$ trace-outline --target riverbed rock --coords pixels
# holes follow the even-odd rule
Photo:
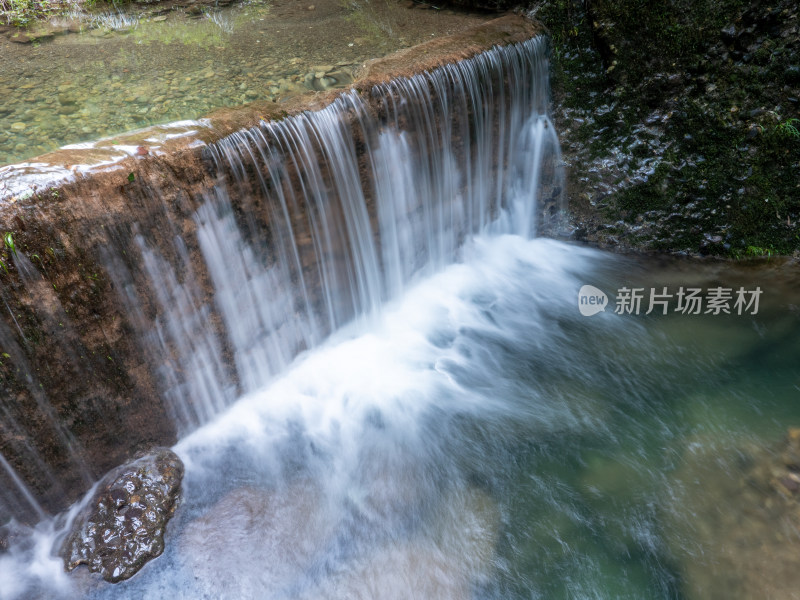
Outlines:
[[[22,44],[32,43],[33,39],[30,36],[24,33],[20,32],[15,32],[7,37],[12,42]]]
[[[800,478],[797,470],[800,465],[800,429],[792,429],[784,439],[773,447],[762,448],[745,445],[730,448],[708,439],[695,439],[690,442],[682,464],[673,475],[673,498],[665,527],[667,538],[678,564],[685,597],[713,600],[743,600],[756,597],[774,599],[797,598],[800,587],[800,572],[797,568],[797,557],[800,553]]]
[[[315,481],[302,479],[277,489],[268,490],[248,487],[235,489],[222,498],[203,515],[186,526],[179,541],[179,553],[192,573],[197,586],[212,596],[217,596],[221,586],[233,598],[259,597],[264,590],[284,587],[309,568],[315,555],[329,544],[335,521],[326,511],[328,506],[324,491]],[[229,573],[241,568],[247,564],[248,577],[226,582]]]
[[[105,580],[115,582],[130,578],[147,562],[163,553],[165,526],[174,513],[179,495],[184,469],[181,459],[169,449],[160,448],[108,473],[99,484],[95,495],[77,518],[61,549],[61,554],[67,570],[72,570],[80,564],[87,564],[90,571],[100,573]]]
[[[428,535],[420,531],[410,532],[385,544],[377,544],[361,555],[355,555],[347,565],[339,569],[304,596],[302,600],[322,598],[329,600],[365,600],[379,597],[383,600],[411,600],[421,598],[444,600],[467,600],[474,597],[474,590],[490,581],[495,562],[495,550],[499,537],[501,518],[499,508],[488,493],[478,488],[466,487],[446,492],[432,514],[433,520]]]
[[[328,589],[319,590],[307,596],[303,600],[320,597],[332,600],[368,600],[375,597],[384,600],[413,600],[419,598],[427,598],[441,600],[468,600],[473,597],[469,579],[464,576],[459,560],[428,541],[412,539],[378,549],[363,561],[342,572]]]
[[[30,537],[31,533],[30,529],[13,520],[0,525],[0,557],[4,554],[8,552],[11,547],[19,543],[22,539]]]
[[[438,528],[435,536],[439,547],[445,549],[458,564],[463,577],[472,583],[487,580],[494,566],[496,547],[500,538],[501,524],[501,515],[499,506],[489,493],[477,487],[453,490],[447,494],[440,508],[443,513],[438,522]]]

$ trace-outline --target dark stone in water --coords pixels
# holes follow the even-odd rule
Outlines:
[[[333,71],[321,73],[309,73],[305,76],[304,83],[306,88],[317,91],[323,91],[339,87],[343,87],[349,84],[353,81],[352,77],[347,73],[343,71]]]
[[[163,536],[166,524],[174,513],[184,471],[181,459],[169,449],[161,448],[116,469],[107,474],[100,483],[96,493],[88,505],[76,519],[72,531],[65,540],[60,552],[68,571],[83,563],[93,572],[99,572],[108,582],[117,582],[131,577],[148,561],[160,555],[164,548]]]

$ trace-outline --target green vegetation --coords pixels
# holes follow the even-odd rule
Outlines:
[[[738,260],[757,258],[765,258],[770,259],[774,254],[778,254],[771,248],[763,248],[755,246],[749,246],[742,250],[736,249],[731,252],[731,257]]]
[[[595,36],[601,52],[613,56],[625,69],[616,75],[634,82],[641,76],[647,76],[655,70],[693,61],[704,51],[710,39],[718,36],[721,29],[749,3],[745,0],[667,0],[657,3],[640,0],[593,0],[590,4],[592,24],[596,23]]]
[[[12,232],[9,232],[5,234],[3,239],[5,247],[9,249],[13,253],[11,254],[16,254],[17,251]]]
[[[99,0],[0,0],[0,24],[11,25],[19,27],[27,27],[33,24],[38,20],[64,14],[84,8],[92,8]],[[108,3],[117,3],[113,0]]]
[[[7,232],[3,237],[3,251],[2,258],[0,258],[0,267],[8,276],[9,272],[7,262],[8,256],[5,251],[9,251],[15,255],[17,251],[15,242],[13,236],[12,232]]]
[[[774,253],[772,249],[768,248],[763,248],[752,246],[748,246],[745,251],[745,256],[758,257],[771,257]]]
[[[784,121],[775,126],[776,131],[780,136],[788,138],[800,139],[800,130],[798,130],[798,124],[800,124],[800,119],[792,118]]]
[[[147,3],[152,0],[0,0],[0,24],[12,25],[20,27],[27,27],[33,24],[38,20],[82,10],[92,10],[100,5],[104,6],[106,11],[130,2],[140,2]]]
[[[26,26],[38,18],[45,18],[63,12],[66,2],[62,2],[58,0],[0,0],[0,22],[9,25]]]
[[[538,3],[533,12],[550,28],[554,47],[553,84],[556,105],[565,107],[566,144],[578,142],[580,149],[579,165],[595,159],[617,159],[614,169],[602,168],[597,176],[607,185],[621,186],[590,209],[606,227],[597,234],[599,242],[610,236],[636,248],[745,257],[800,252],[800,182],[797,177],[800,155],[800,119],[796,118],[796,91],[800,76],[796,61],[797,32],[791,28],[799,9],[788,0],[765,6],[750,0],[670,0],[657,4],[636,0],[555,0]],[[655,167],[644,179],[630,176],[647,160]],[[636,183],[620,185],[628,177]],[[580,189],[594,192],[591,184]]]

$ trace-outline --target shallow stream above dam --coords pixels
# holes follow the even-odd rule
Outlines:
[[[109,12],[54,19],[51,29],[59,33],[28,44],[13,43],[0,34],[0,166],[33,157],[63,146],[115,135],[150,125],[200,117],[215,109],[260,100],[280,101],[309,91],[348,87],[357,69],[366,61],[441,36],[456,33],[486,20],[485,16],[417,8],[387,0],[310,0],[306,2],[278,0],[271,2],[247,2],[222,8],[197,5],[156,12],[148,5],[131,4]]]

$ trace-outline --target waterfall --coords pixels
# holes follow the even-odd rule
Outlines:
[[[141,178],[126,189],[129,223],[105,222],[110,242],[97,245],[97,258],[121,307],[125,335],[135,336],[142,371],[156,383],[140,385],[146,398],[152,387],[181,438],[216,417],[242,396],[265,387],[302,352],[314,348],[344,325],[375,320],[387,302],[399,297],[409,286],[458,260],[464,242],[479,233],[513,233],[530,238],[558,221],[563,187],[558,140],[549,116],[547,38],[537,37],[523,43],[492,49],[462,62],[342,94],[326,107],[242,130],[206,147],[203,160],[209,185],[198,191],[183,182]],[[12,465],[43,463],[26,475],[56,481],[31,446],[13,459],[0,453],[1,515],[43,514],[35,495]],[[72,467],[72,479],[90,482],[92,469],[82,462],[75,443],[54,412],[43,411]],[[64,323],[67,343],[74,328],[51,290],[54,322]],[[24,259],[27,280],[41,282],[36,265]],[[168,199],[161,186],[171,186],[179,191]],[[44,393],[33,389],[34,397],[46,404]]]
[[[519,45],[493,49],[474,58],[406,79],[398,79],[361,93],[353,90],[340,96],[327,108],[237,132],[206,150],[217,182],[196,211],[197,238],[213,287],[213,307],[224,324],[224,344],[201,326],[213,309],[202,302],[190,276],[182,285],[156,251],[142,242],[142,251],[161,310],[157,325],[162,352],[175,358],[162,375],[175,419],[184,433],[204,423],[239,396],[262,387],[301,351],[315,346],[331,332],[354,319],[371,319],[386,301],[398,296],[410,283],[455,261],[462,241],[494,224],[494,231],[534,236],[540,217],[558,205],[561,186],[557,137],[547,115],[548,68],[543,37]],[[223,345],[227,343],[236,370],[224,373]],[[230,197],[247,198],[248,213],[237,214]]]

